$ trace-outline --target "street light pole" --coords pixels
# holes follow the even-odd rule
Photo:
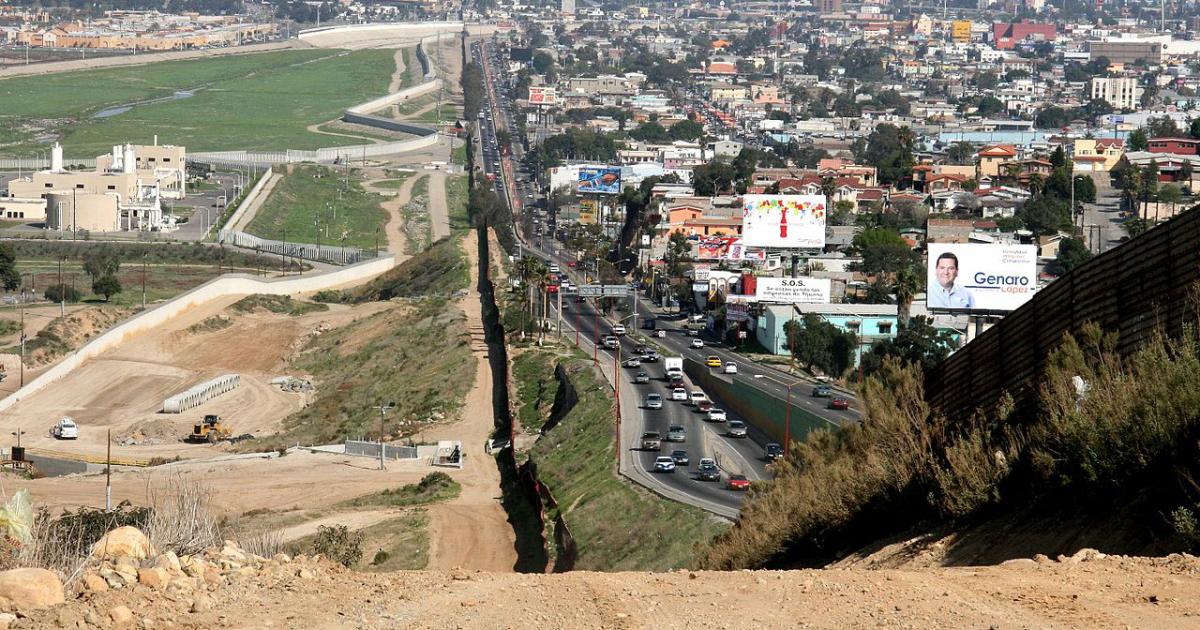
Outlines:
[[[791,389],[795,382],[787,384],[787,398],[785,426],[784,445],[783,444],[785,461],[788,453],[790,438],[790,422],[791,400]]]
[[[147,263],[148,252],[143,253],[143,262],[142,285],[142,308],[145,309],[147,300],[146,299],[146,285]]]

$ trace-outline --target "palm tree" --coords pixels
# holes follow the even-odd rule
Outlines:
[[[533,287],[544,279],[547,270],[539,259],[531,255],[525,255],[516,263],[515,270],[522,283],[524,290],[523,300],[525,304],[521,333],[523,339],[527,328],[527,320],[526,315],[532,317],[533,305]]]
[[[836,184],[834,178],[827,176],[821,180],[821,190],[826,198],[826,207],[827,213],[832,207],[833,203],[832,198],[836,191]]]
[[[897,326],[901,329],[907,328],[909,321],[909,316],[911,305],[917,294],[921,291],[924,277],[913,268],[909,267],[898,272],[894,288],[897,300],[899,321]]]
[[[1029,176],[1028,187],[1031,194],[1035,196],[1039,194],[1045,187],[1045,177],[1037,173],[1034,173]]]

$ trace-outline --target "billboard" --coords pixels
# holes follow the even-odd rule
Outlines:
[[[1031,245],[973,244],[928,243],[927,307],[931,309],[970,311],[1012,311],[1031,298],[1037,287],[1036,247]]]
[[[830,303],[831,280],[827,278],[800,277],[794,278],[773,278],[759,277],[756,281],[756,295],[759,301],[798,304],[826,304]]]
[[[739,240],[739,237],[700,237],[698,244],[698,258],[703,259],[726,259],[730,257],[730,247]]]
[[[529,104],[551,105],[556,103],[556,92],[554,87],[529,87]]]
[[[823,248],[825,243],[826,199],[821,195],[745,195],[743,199],[743,230],[744,244],[749,247],[800,248]]]
[[[579,185],[578,189],[580,193],[595,193],[620,194],[620,169],[605,167],[600,168],[590,167],[580,168],[578,179]]]

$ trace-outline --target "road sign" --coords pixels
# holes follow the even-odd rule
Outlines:
[[[581,285],[578,292],[580,296],[589,297],[624,297],[629,295],[629,287],[626,285],[596,285]]]

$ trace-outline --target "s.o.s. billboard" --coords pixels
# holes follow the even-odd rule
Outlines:
[[[816,304],[830,304],[831,280],[827,278],[813,278],[809,277],[791,278],[769,278],[763,277],[756,280],[756,295],[759,301],[797,304],[801,303]]]
[[[968,311],[1012,311],[1031,298],[1037,287],[1036,247],[1030,245],[970,244],[928,243],[927,307],[931,309]]]
[[[778,248],[823,248],[825,244],[826,200],[823,195],[744,195],[743,200],[743,241],[747,247]]]

